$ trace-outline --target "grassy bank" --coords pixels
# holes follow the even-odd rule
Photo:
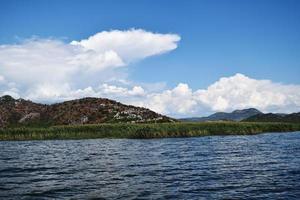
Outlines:
[[[37,140],[60,139],[81,139],[104,138],[138,138],[142,139],[151,138],[182,137],[189,137],[213,135],[249,135],[267,132],[277,132],[300,131],[300,124],[278,123],[262,123],[240,122],[213,122],[191,123],[182,122],[180,123],[145,124],[107,124],[89,125],[67,126],[55,126],[42,128],[24,127],[0,129],[0,140]]]

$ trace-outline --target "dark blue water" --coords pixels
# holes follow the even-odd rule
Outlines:
[[[280,198],[287,199],[300,199],[300,132],[295,133],[277,133],[252,136],[222,136],[191,138],[142,140],[110,139],[53,141],[0,142],[0,199],[90,199],[94,198],[103,199],[246,199],[276,199]]]

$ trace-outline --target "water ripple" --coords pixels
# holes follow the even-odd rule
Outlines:
[[[145,140],[109,139],[54,141],[0,142],[0,199],[52,199],[56,198],[63,199],[266,199],[300,199],[300,132],[291,133],[265,134],[253,136],[224,136],[189,138],[157,139]]]

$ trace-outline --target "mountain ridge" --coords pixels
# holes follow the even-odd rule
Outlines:
[[[296,123],[300,123],[300,112],[296,113],[287,114],[279,113],[268,113],[255,115],[241,121],[246,122],[281,122]]]
[[[89,97],[66,101],[60,103],[50,104],[42,104],[33,102],[29,100],[19,99],[15,99],[10,96],[6,95],[1,97],[0,98],[0,127],[4,127],[12,125],[28,125],[32,124],[47,125],[95,124],[104,123],[117,123],[121,122],[132,123],[140,123],[173,122],[177,120],[157,113],[146,108],[131,106],[133,105],[126,105],[110,99]]]
[[[207,121],[242,121],[242,120],[255,115],[257,114],[261,114],[262,112],[257,109],[253,108],[247,108],[249,109],[245,109],[235,110],[229,113],[227,112],[218,112],[213,114],[206,117],[202,117],[186,118],[179,119],[179,120],[184,121],[200,122]]]

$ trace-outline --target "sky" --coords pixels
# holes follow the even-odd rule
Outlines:
[[[16,98],[23,98],[44,103],[50,103],[89,96],[111,98],[123,103],[146,107],[158,112],[175,117],[203,116],[216,112],[255,107],[264,112],[283,112],[287,113],[300,112],[300,1],[296,0],[201,0],[177,1],[163,0],[159,1],[141,0],[78,1],[56,0],[49,1],[43,0],[28,1],[8,0],[0,0],[0,95],[9,94]]]

